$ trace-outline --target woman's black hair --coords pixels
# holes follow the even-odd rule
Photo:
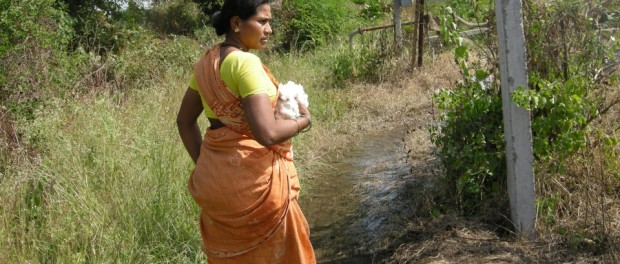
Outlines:
[[[212,18],[212,25],[215,29],[217,35],[221,36],[228,33],[231,28],[230,23],[230,19],[235,16],[239,16],[242,20],[246,20],[252,16],[255,15],[259,6],[264,4],[268,4],[271,2],[268,0],[226,0],[223,5],[220,11],[215,12]]]

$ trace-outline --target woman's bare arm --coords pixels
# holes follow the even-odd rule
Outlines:
[[[183,143],[192,160],[196,163],[200,154],[200,148],[202,141],[202,137],[197,121],[198,118],[204,109],[202,105],[201,98],[198,92],[192,89],[188,88],[182,100],[181,106],[176,119],[178,130]]]
[[[308,126],[310,121],[310,114],[306,107],[300,104],[300,113],[308,118],[299,118],[295,120],[281,119],[276,119],[272,107],[268,94],[254,94],[244,98],[242,102],[245,116],[255,139],[261,144],[265,146],[269,146],[283,142],[289,139]]]

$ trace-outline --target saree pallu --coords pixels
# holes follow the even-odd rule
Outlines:
[[[269,263],[315,263],[315,256],[309,238],[309,228],[306,220],[297,203],[300,187],[294,164],[290,141],[268,147],[260,145],[252,136],[243,116],[240,97],[229,91],[219,76],[219,44],[209,51],[195,66],[196,80],[201,94],[211,109],[226,126],[215,130],[208,129],[201,146],[201,152],[195,168],[188,181],[188,188],[197,204],[201,207],[200,222],[200,229],[205,251],[209,264],[248,263],[254,264]],[[272,81],[278,86],[273,77]]]

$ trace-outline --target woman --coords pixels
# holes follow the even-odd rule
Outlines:
[[[294,165],[290,139],[311,125],[311,116],[307,108],[299,104],[301,116],[291,120],[280,119],[273,110],[277,99],[277,83],[267,68],[262,65],[259,58],[247,51],[253,49],[264,49],[271,31],[271,13],[269,0],[226,0],[221,11],[214,15],[213,24],[218,35],[226,35],[225,41],[213,47],[196,63],[193,77],[182,101],[177,120],[179,132],[186,149],[196,164],[195,168],[188,181],[188,188],[197,204],[201,207],[200,230],[208,260],[210,264],[225,263],[316,263],[314,252],[309,240],[309,227],[297,203],[300,186]],[[203,139],[196,121],[203,110],[208,118],[210,125]]]

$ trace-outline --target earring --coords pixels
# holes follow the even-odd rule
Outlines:
[[[239,31],[238,27],[237,29],[236,27],[234,30],[235,33],[238,33]]]

